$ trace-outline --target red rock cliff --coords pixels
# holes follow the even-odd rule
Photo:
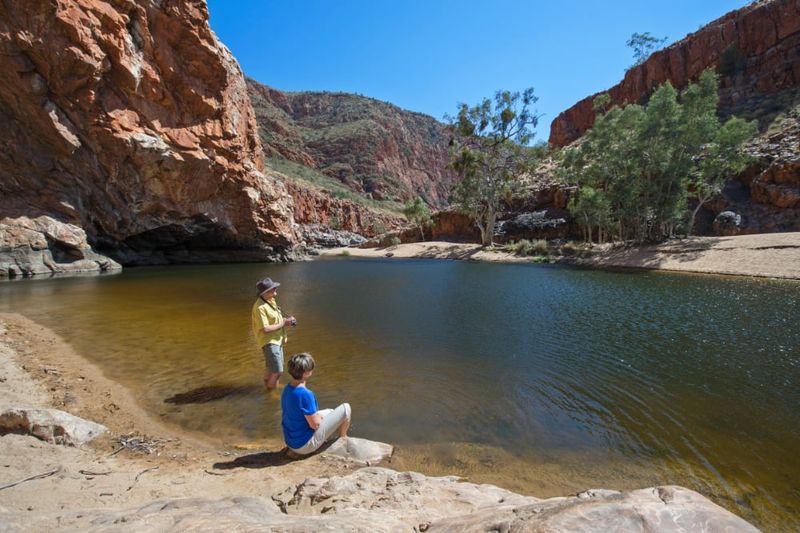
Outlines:
[[[293,240],[291,199],[281,183],[260,173],[263,157],[253,111],[240,67],[210,29],[204,0],[27,0],[0,3],[0,128],[5,133],[0,141],[0,218],[47,215],[84,228],[90,243],[126,263],[138,263],[270,257],[281,256]]]
[[[722,107],[732,106],[756,95],[781,91],[800,85],[800,0],[772,0],[753,4],[729,13],[663,50],[656,52],[642,64],[628,70],[622,82],[608,90],[614,104],[621,105],[638,101],[655,87],[668,81],[678,88],[683,88],[696,79],[703,70],[710,67],[722,67],[723,74],[720,93]],[[552,123],[549,141],[552,145],[565,146],[579,137],[595,123],[592,103],[596,95],[591,95],[560,114]]]

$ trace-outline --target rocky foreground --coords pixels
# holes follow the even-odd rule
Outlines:
[[[316,530],[385,531],[758,531],[754,527],[693,491],[679,487],[656,487],[630,491],[591,490],[569,497],[542,499],[517,494],[495,486],[466,483],[455,477],[431,477],[367,465],[390,452],[391,446],[355,438],[335,442],[327,451],[300,461],[289,461],[276,443],[261,443],[255,451],[234,451],[178,435],[139,410],[130,396],[75,353],[53,333],[18,315],[0,315],[0,458],[0,531],[78,530],[83,531],[307,531]],[[75,415],[91,418],[103,425],[83,421]]]

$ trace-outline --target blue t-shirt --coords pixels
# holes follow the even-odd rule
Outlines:
[[[281,396],[282,416],[282,426],[285,442],[291,448],[296,449],[300,448],[308,442],[315,431],[309,425],[304,415],[312,415],[318,411],[317,403],[314,393],[305,387],[297,387],[287,384]]]

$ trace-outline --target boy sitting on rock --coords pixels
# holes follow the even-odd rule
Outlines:
[[[313,357],[307,353],[299,353],[292,356],[288,362],[288,371],[292,378],[291,382],[284,388],[281,398],[282,414],[282,427],[285,441],[291,453],[302,455],[310,454],[317,450],[338,431],[338,437],[345,438],[351,421],[351,406],[346,402],[336,408],[319,410],[314,393],[306,387],[306,380],[312,375],[315,364]]]

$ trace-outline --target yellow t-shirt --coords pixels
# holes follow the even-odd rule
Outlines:
[[[264,346],[269,343],[281,346],[285,344],[288,338],[285,332],[285,328],[269,333],[263,332],[263,327],[282,323],[283,319],[283,315],[274,298],[266,301],[259,297],[254,304],[252,310],[252,324],[254,335],[259,346]]]

